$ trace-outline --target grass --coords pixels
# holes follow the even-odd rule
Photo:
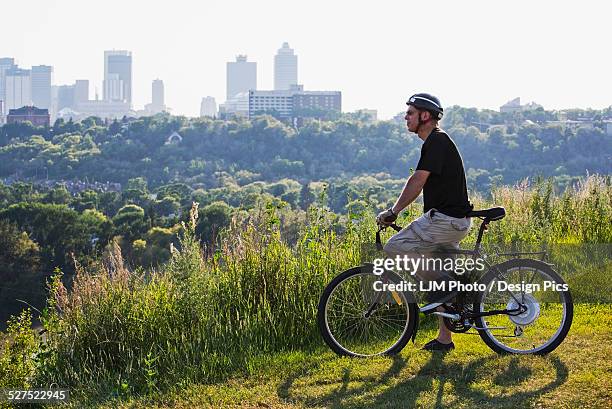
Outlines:
[[[362,359],[338,358],[321,345],[307,351],[286,352],[256,357],[249,361],[248,373],[211,384],[191,384],[157,397],[104,402],[100,407],[109,408],[192,408],[196,407],[293,408],[394,408],[402,407],[505,408],[607,408],[612,397],[612,386],[610,382],[612,347],[612,307],[608,305],[578,305],[571,332],[561,346],[549,356],[498,356],[486,347],[477,335],[455,335],[456,350],[446,355],[421,351],[417,348],[436,334],[431,324],[419,334],[415,345],[409,344],[399,356]]]
[[[0,355],[0,387],[27,387],[54,383],[72,389],[73,407],[124,407],[263,406],[294,407],[501,406],[588,407],[602,406],[610,396],[610,328],[612,304],[595,304],[610,292],[609,262],[597,264],[599,256],[584,260],[584,253],[572,254],[557,248],[564,270],[579,270],[572,278],[581,297],[595,303],[579,305],[569,338],[549,357],[496,357],[476,336],[458,335],[458,349],[442,358],[407,347],[399,357],[362,360],[339,359],[323,347],[316,326],[317,303],[324,286],[339,272],[358,264],[366,250],[361,245],[372,241],[373,217],[354,217],[338,221],[338,216],[320,208],[313,208],[296,244],[291,246],[281,239],[283,221],[273,206],[234,220],[230,228],[222,234],[220,246],[204,253],[194,235],[196,208],[182,238],[180,248],[159,271],[127,271],[117,246],[112,246],[99,271],[81,271],[69,292],[55,276],[42,322],[47,331],[43,341],[30,333],[27,313],[14,323]],[[609,177],[590,176],[578,189],[557,197],[546,186],[501,188],[494,192],[496,203],[509,209],[505,220],[492,224],[487,236],[488,244],[524,242],[530,244],[545,242],[579,244],[612,243],[612,189]],[[432,324],[419,334],[418,345],[434,336]],[[477,229],[473,229],[466,242],[473,242]],[[479,209],[493,204],[478,202]]]

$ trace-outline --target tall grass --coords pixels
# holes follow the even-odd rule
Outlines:
[[[488,241],[507,242],[517,241],[530,243],[539,241],[561,243],[608,243],[612,241],[612,176],[590,175],[574,186],[569,187],[560,194],[554,194],[552,181],[537,180],[533,185],[526,180],[512,187],[505,186],[494,189],[492,193],[494,203],[506,207],[507,216],[502,223],[493,223],[487,237]],[[480,199],[476,204],[481,207],[488,206]]]
[[[267,352],[307,347],[320,341],[315,324],[318,299],[324,286],[337,274],[347,268],[358,264],[362,256],[362,244],[371,241],[375,230],[372,215],[352,216],[339,221],[336,216],[321,208],[311,208],[296,245],[290,246],[281,238],[281,223],[274,207],[263,208],[233,219],[230,227],[220,235],[219,247],[203,252],[195,235],[197,205],[181,233],[180,247],[172,250],[172,259],[161,270],[142,273],[131,272],[124,266],[119,246],[113,245],[99,271],[79,271],[70,292],[61,286],[57,278],[51,288],[50,309],[44,322],[48,332],[31,383],[40,384],[55,383],[79,389],[93,386],[102,396],[138,393],[154,393],[181,382],[212,381],[237,370],[245,370],[251,356]],[[557,240],[563,242],[612,242],[612,192],[609,177],[591,176],[578,186],[558,196],[545,184],[498,188],[493,195],[495,203],[476,202],[479,208],[494,204],[506,206],[508,215],[504,221],[491,224],[488,240]],[[475,228],[469,239],[474,240]]]
[[[193,207],[190,222],[184,226],[179,249],[174,249],[172,258],[162,270],[145,275],[134,274],[124,267],[119,246],[114,244],[101,271],[94,274],[79,271],[70,293],[59,287],[55,295],[60,318],[48,338],[57,353],[53,368],[42,381],[68,385],[94,384],[116,393],[151,392],[171,385],[178,381],[211,381],[244,366],[250,356],[262,353],[308,346],[316,337],[315,320],[318,297],[324,285],[338,272],[358,263],[360,235],[366,230],[360,225],[350,225],[341,236],[337,234],[333,215],[322,209],[310,209],[308,223],[297,244],[291,248],[281,240],[279,220],[273,208],[261,209],[246,218],[236,218],[221,238],[222,246],[206,258],[194,234],[198,207]]]

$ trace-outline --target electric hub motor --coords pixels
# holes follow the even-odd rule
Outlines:
[[[526,311],[518,315],[509,315],[509,319],[516,325],[524,326],[528,325],[532,323],[539,317],[540,311],[540,306],[536,299],[530,294],[526,294],[523,296],[517,295],[516,297],[519,299],[523,298],[523,303],[526,308]],[[515,310],[519,308],[519,305],[513,297],[508,303],[506,308],[509,310]]]

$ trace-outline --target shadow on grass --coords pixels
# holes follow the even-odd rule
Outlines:
[[[343,407],[342,402],[349,396],[355,396],[367,392],[367,386],[349,389],[349,383],[351,380],[351,372],[349,368],[344,368],[343,373],[341,386],[332,394],[323,398],[323,403],[332,407]],[[320,364],[315,366],[311,366],[311,370],[307,371],[306,375],[302,372],[291,375],[285,381],[281,383],[277,389],[277,395],[284,399],[294,399],[291,395],[291,388],[296,380],[313,373],[313,369],[316,370],[320,369]],[[392,358],[392,363],[388,370],[376,381],[383,384],[398,376],[400,372],[406,365],[406,361],[398,356]],[[306,403],[314,404],[315,402],[309,399]]]
[[[551,382],[536,389],[506,393],[501,396],[491,395],[476,385],[482,381],[491,381],[494,387],[500,387],[507,391],[531,379],[535,380],[529,367],[522,365],[520,357],[512,357],[507,368],[502,373],[482,375],[488,363],[494,363],[498,356],[482,358],[465,365],[445,362],[443,354],[435,353],[420,369],[416,374],[407,379],[399,377],[401,371],[406,365],[406,360],[397,356],[392,358],[392,363],[382,376],[374,380],[352,375],[349,367],[345,368],[338,388],[323,395],[310,396],[302,390],[298,393],[298,387],[293,384],[300,378],[317,375],[316,370],[307,374],[289,376],[278,388],[276,393],[280,398],[291,401],[301,401],[307,406],[324,406],[332,408],[349,408],[416,407],[420,394],[425,393],[435,397],[434,407],[439,408],[445,407],[444,399],[445,394],[444,387],[449,382],[452,386],[452,396],[455,405],[459,402],[467,406],[515,407],[519,404],[534,400],[546,393],[553,391],[568,380],[568,368],[558,357],[547,358],[556,376]],[[389,382],[393,384],[377,395],[376,391]]]

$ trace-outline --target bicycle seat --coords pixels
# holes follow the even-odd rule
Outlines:
[[[500,220],[504,218],[506,213],[504,207],[496,207],[488,209],[480,210],[476,210],[470,211],[467,215],[467,217],[482,217],[491,221]]]

